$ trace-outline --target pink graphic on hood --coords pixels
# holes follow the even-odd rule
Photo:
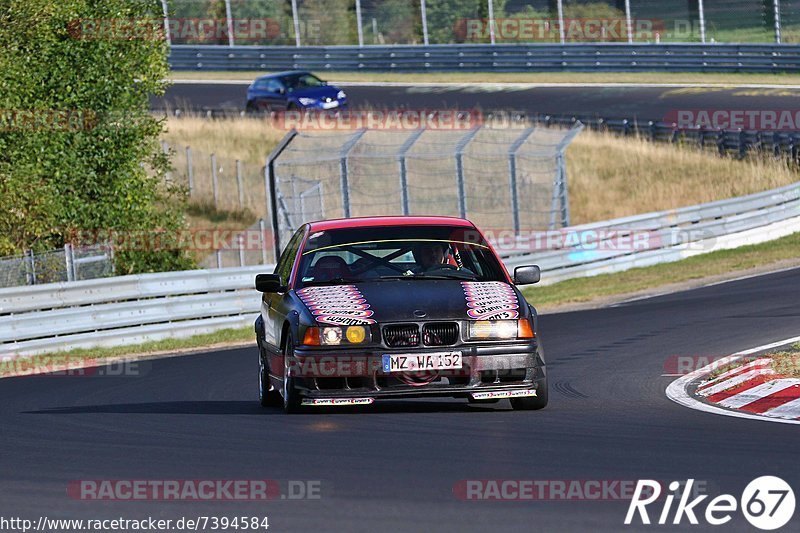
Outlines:
[[[514,289],[503,282],[461,282],[467,305],[467,316],[474,320],[491,320],[514,319],[519,318],[519,303]]]
[[[356,286],[352,285],[337,285],[333,286],[307,287],[298,291],[298,295],[311,312],[318,323],[322,323],[342,326],[372,324],[377,322],[371,318],[374,313]]]

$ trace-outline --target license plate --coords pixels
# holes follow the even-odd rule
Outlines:
[[[330,102],[323,102],[322,105],[323,109],[331,109],[335,108],[339,106],[339,102],[337,101],[332,101]]]
[[[441,353],[415,354],[385,354],[382,358],[383,371],[389,373],[396,372],[438,370],[462,369],[462,352],[443,352]]]

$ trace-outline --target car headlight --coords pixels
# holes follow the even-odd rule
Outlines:
[[[305,106],[311,105],[317,102],[315,101],[318,101],[314,98],[301,97],[299,98],[298,99],[299,103]]]
[[[346,98],[346,93],[342,90],[340,90],[337,94],[337,99],[342,100]]]
[[[370,331],[366,326],[349,326],[344,328],[336,326],[330,327],[311,327],[307,328],[303,339],[303,345],[308,345],[317,346],[321,345],[326,346],[336,346],[344,343],[349,344],[361,344],[370,340]]]
[[[469,322],[468,335],[470,340],[502,340],[532,338],[535,336],[528,318],[518,320],[488,320]]]

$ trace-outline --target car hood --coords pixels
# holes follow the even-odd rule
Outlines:
[[[289,97],[298,98],[306,98],[323,99],[327,97],[335,100],[340,89],[334,86],[327,85],[329,86],[302,88],[296,88],[289,93]]]
[[[461,282],[457,280],[422,280],[407,281],[364,282],[350,285],[314,286],[301,289],[297,293],[318,323],[344,325],[410,321],[512,319],[526,314],[524,300],[515,287],[503,282]]]

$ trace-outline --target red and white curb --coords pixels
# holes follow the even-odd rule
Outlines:
[[[761,358],[741,364],[712,379],[701,383],[691,395],[689,391],[690,386],[708,376],[713,370],[736,363],[747,356],[775,348],[800,342],[800,336],[739,352],[679,378],[669,385],[666,392],[668,398],[684,406],[698,410],[728,416],[792,424],[800,424],[800,379],[787,377],[774,372],[769,358]]]

